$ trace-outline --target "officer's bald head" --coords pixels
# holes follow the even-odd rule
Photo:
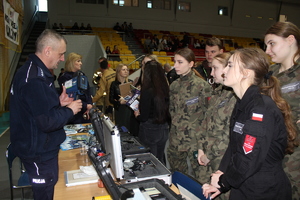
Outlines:
[[[36,53],[42,53],[43,49],[48,46],[49,46],[54,49],[57,49],[58,45],[60,45],[62,40],[67,44],[67,42],[65,38],[60,34],[55,31],[50,29],[47,29],[43,31],[36,41]]]

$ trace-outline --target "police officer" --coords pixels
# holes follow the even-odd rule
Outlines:
[[[296,133],[295,128],[292,124],[291,111],[286,101],[280,95],[278,91],[279,87],[279,81],[268,72],[269,64],[268,56],[260,49],[256,48],[247,48],[237,50],[230,58],[228,64],[224,70],[224,84],[232,88],[239,99],[238,100],[233,110],[230,122],[230,143],[222,160],[218,171],[212,175],[211,184],[203,184],[204,195],[208,197],[210,193],[212,198],[231,189],[229,198],[233,200],[244,199],[262,199],[266,200],[283,199],[291,199],[291,185],[282,167],[282,163],[285,153],[292,153],[294,148],[293,141],[296,137]],[[268,87],[262,87],[265,83]]]
[[[199,132],[199,126],[204,117],[204,114],[207,108],[207,99],[212,89],[206,81],[196,75],[192,69],[195,63],[195,56],[192,50],[187,48],[176,51],[174,59],[175,61],[174,67],[177,74],[181,76],[170,85],[170,112],[172,121],[171,124],[169,144],[167,151],[168,160],[173,171],[179,171],[188,175],[188,170],[187,157],[190,161],[192,170],[191,175],[195,177],[195,172],[200,169],[197,161],[194,157],[193,152],[198,151],[196,137]]]
[[[30,179],[35,200],[49,200],[53,199],[54,187],[58,179],[58,153],[60,148],[60,144],[65,140],[66,136],[63,126],[76,114],[81,110],[82,104],[81,100],[73,101],[73,98],[69,98],[64,88],[60,97],[54,87],[53,76],[50,71],[57,68],[59,62],[64,61],[64,55],[66,51],[66,40],[59,34],[52,30],[46,29],[41,33],[36,42],[36,50],[35,54],[29,56],[29,58],[21,68],[17,72],[12,83],[10,99],[10,134],[11,146],[13,153],[21,159],[28,174]]]

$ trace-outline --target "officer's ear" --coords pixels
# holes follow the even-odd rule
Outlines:
[[[49,56],[51,52],[51,50],[52,50],[50,46],[46,46],[44,49],[43,53],[45,54],[43,55]]]

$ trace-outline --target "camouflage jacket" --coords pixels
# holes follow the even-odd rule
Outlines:
[[[170,133],[170,145],[176,146],[178,149],[178,151],[182,151],[197,150],[196,134],[198,134],[200,125],[204,117],[204,115],[207,109],[207,100],[210,95],[211,91],[211,87],[207,82],[200,78],[195,75],[193,71],[184,76],[181,76],[170,85],[170,112],[172,120],[171,128]]]
[[[229,127],[231,114],[236,102],[236,98],[237,98],[232,89],[221,85],[213,91],[210,99],[208,103],[208,109],[203,120],[201,125],[200,138],[198,138],[198,149],[202,149],[207,156],[211,160],[211,164],[215,163],[215,170],[217,170],[219,166],[220,161],[226,150],[229,142]]]
[[[281,64],[275,64],[270,67],[270,71],[273,71],[273,75],[277,77],[279,79],[281,86],[282,95],[284,99],[288,102],[291,108],[292,112],[295,122],[296,124],[296,121],[300,120],[300,57],[296,62],[297,64],[293,66],[289,69],[279,73],[279,70],[281,66]],[[300,123],[298,123],[297,126],[297,131],[299,135],[300,133]]]

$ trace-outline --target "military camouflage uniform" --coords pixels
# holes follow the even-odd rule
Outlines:
[[[218,170],[221,160],[228,146],[229,140],[229,131],[230,117],[233,109],[236,102],[236,97],[232,89],[221,85],[212,92],[212,95],[208,103],[208,109],[205,115],[205,118],[202,122],[201,126],[200,137],[198,140],[198,148],[204,151],[210,162],[207,166],[200,166],[200,170],[196,173],[197,180],[202,184],[210,182],[210,175]],[[229,192],[218,196],[216,199],[229,199]]]
[[[281,65],[279,64],[272,65],[270,68],[271,71],[273,71],[273,75],[277,77],[280,81],[282,94],[284,98],[290,105],[293,115],[295,122],[300,119],[300,59],[298,59],[297,64],[293,66],[289,69],[280,73],[279,74],[279,70]],[[293,200],[300,200],[300,147],[298,147],[292,155],[285,156],[283,164],[284,165],[284,169],[291,182],[292,186],[293,194]],[[300,125],[298,122],[297,127],[298,139],[300,132]]]
[[[192,176],[195,176],[195,171],[199,170],[199,165],[197,161],[193,156],[193,152],[197,150],[196,134],[199,134],[199,128],[207,108],[207,98],[210,96],[211,88],[207,82],[195,75],[193,71],[184,76],[181,76],[170,85],[170,113],[172,118],[172,122],[170,131],[169,146],[167,152],[171,170],[188,174],[187,157],[190,160],[192,169]]]

